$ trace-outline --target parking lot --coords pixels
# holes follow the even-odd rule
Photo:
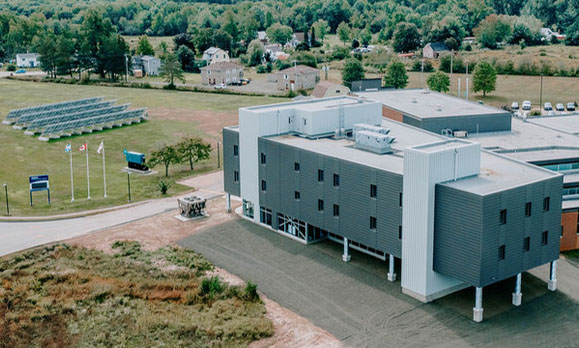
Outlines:
[[[511,279],[484,288],[484,322],[477,324],[472,321],[472,309],[474,302],[474,289],[469,288],[428,304],[423,304],[401,293],[400,282],[391,283],[386,280],[386,263],[354,251],[350,264],[341,261],[342,245],[328,242],[305,246],[254,224],[238,219],[226,223],[206,228],[180,242],[184,246],[201,253],[216,265],[246,280],[253,280],[266,296],[311,321],[316,325],[328,331],[349,346],[386,347],[434,347],[438,346],[517,347],[531,346],[574,347],[579,341],[579,312],[577,302],[561,292],[548,292],[544,280],[527,273],[523,275],[523,304],[519,308],[511,306],[511,295],[515,281]],[[574,266],[560,268],[570,270],[571,274],[558,273],[558,278],[577,277],[579,270]]]

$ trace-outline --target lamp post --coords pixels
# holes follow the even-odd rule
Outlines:
[[[221,160],[220,151],[220,143],[218,140],[217,145],[217,168],[220,169]]]
[[[131,201],[131,193],[130,176],[130,172],[127,172],[128,186],[128,200],[130,204]]]
[[[3,184],[4,190],[5,188],[6,205],[7,216],[11,215],[10,214],[9,207],[8,192],[7,188],[7,184]]]
[[[543,108],[542,103],[543,85],[543,74],[541,74],[540,79],[540,97],[539,110],[541,110]]]
[[[128,56],[127,54],[123,55],[125,56],[126,74],[126,82],[128,82]]]

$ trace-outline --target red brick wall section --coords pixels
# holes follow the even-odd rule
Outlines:
[[[579,248],[579,242],[577,236],[577,232],[578,212],[563,212],[562,217],[563,235],[560,241],[560,250],[562,251],[573,250]]]
[[[403,114],[400,112],[389,108],[383,105],[382,108],[382,115],[387,118],[400,122],[403,122]]]

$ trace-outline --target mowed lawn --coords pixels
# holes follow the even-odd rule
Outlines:
[[[183,135],[200,135],[215,144],[215,139],[202,132],[197,121],[155,119],[139,124],[45,142],[39,140],[9,126],[0,124],[0,184],[8,184],[11,216],[53,215],[128,203],[127,174],[121,171],[127,165],[122,150],[138,151],[148,154],[162,143],[173,143]],[[117,99],[119,104],[131,102],[131,107],[159,108],[169,113],[173,110],[193,110],[220,113],[236,113],[239,107],[284,101],[279,98],[256,97],[138,89],[26,82],[0,79],[0,120],[12,109],[103,95],[107,99]],[[160,180],[165,180],[171,183],[169,194],[180,192],[189,189],[174,183],[177,179],[209,171],[217,168],[217,156],[215,148],[210,159],[198,164],[194,172],[190,172],[187,164],[171,166],[169,179],[164,178],[164,169],[162,165],[155,168],[160,174],[148,176],[131,175],[131,190],[133,202],[162,196],[157,187]],[[34,207],[29,206],[28,175],[49,174],[50,180],[52,205],[48,206],[45,192],[34,192]],[[105,144],[108,199],[104,199],[102,157],[95,151],[102,140]],[[64,152],[67,143],[72,143],[75,193],[75,202],[71,203],[70,172],[69,155]],[[86,154],[77,150],[86,141],[89,147],[89,157],[91,200],[87,200]],[[0,216],[5,214],[5,201],[3,191],[0,197]]]

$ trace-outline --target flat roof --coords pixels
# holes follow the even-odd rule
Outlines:
[[[572,115],[546,116],[527,118],[527,122],[539,125],[557,131],[568,134],[577,135],[579,134],[579,114]]]
[[[387,90],[360,92],[353,92],[357,95],[380,102],[384,105],[408,115],[422,119],[478,115],[501,114],[507,113],[506,111],[447,95],[423,89],[400,89],[398,90]]]
[[[344,107],[349,105],[372,104],[376,102],[355,97],[345,96],[334,97],[317,99],[308,99],[283,103],[254,106],[242,108],[239,110],[247,110],[260,112],[264,112],[282,110],[292,109],[312,111],[321,110],[331,108]]]
[[[396,141],[392,145],[393,153],[383,155],[354,148],[354,141],[347,139],[335,139],[331,138],[311,139],[293,135],[283,135],[268,137],[268,139],[277,142],[327,156],[336,158],[403,175],[404,166],[403,153],[404,148],[444,141],[448,139],[441,136],[404,124],[395,121],[384,119],[381,126],[391,129],[390,136],[396,137]],[[443,184],[465,191],[480,195],[484,195],[510,188],[558,176],[559,174],[503,156],[487,151],[481,151],[481,170],[479,176],[461,179],[454,182],[448,182]],[[446,142],[450,145],[439,145],[442,146],[462,146],[460,142]]]

